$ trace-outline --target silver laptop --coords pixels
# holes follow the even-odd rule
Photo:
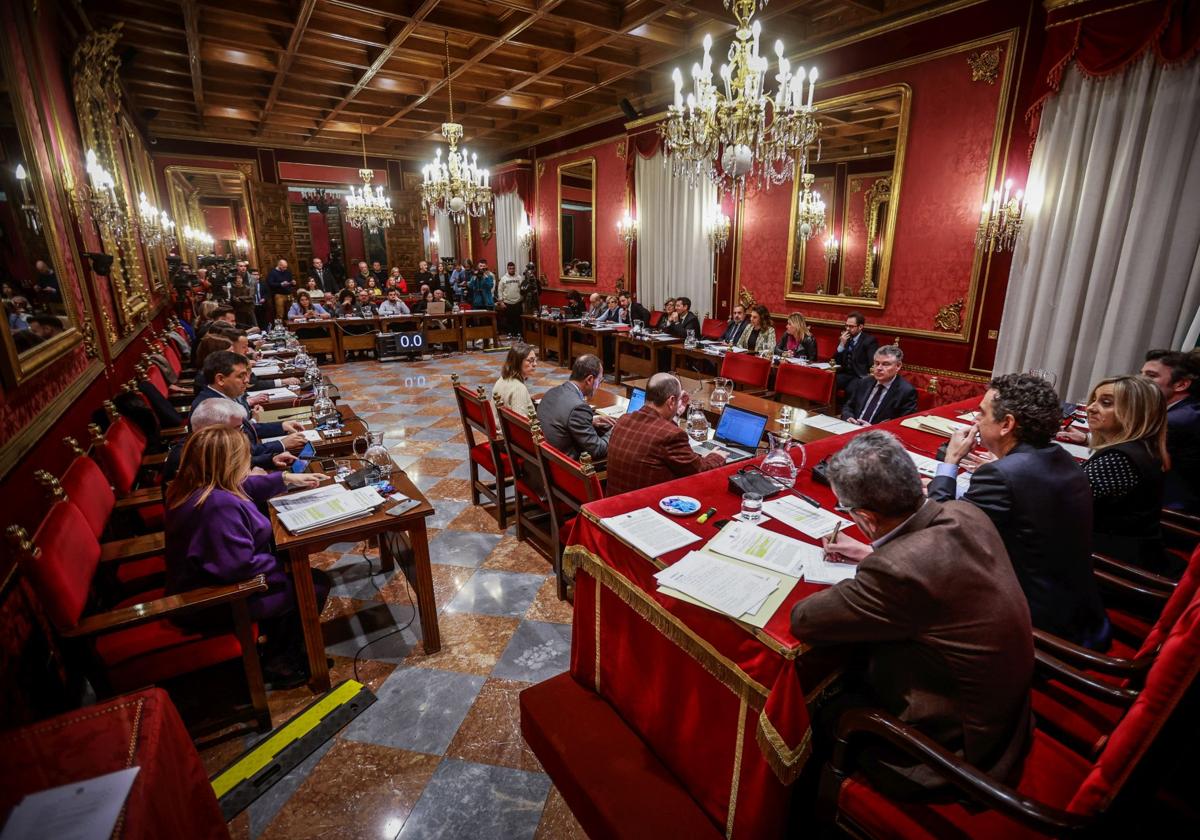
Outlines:
[[[698,443],[691,441],[692,449],[701,455],[716,452],[727,454],[727,463],[755,457],[768,420],[766,415],[727,405],[724,409],[712,440]]]

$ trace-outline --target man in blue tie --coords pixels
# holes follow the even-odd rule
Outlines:
[[[865,317],[858,311],[847,314],[845,328],[841,336],[833,361],[840,367],[837,373],[837,388],[846,390],[854,381],[868,376],[878,345],[876,338],[865,331]]]
[[[731,319],[728,324],[721,338],[722,342],[732,345],[736,344],[741,334],[748,327],[748,322],[745,316],[745,308],[740,304],[734,306]]]
[[[877,349],[869,376],[853,381],[847,390],[847,398],[842,411],[842,419],[858,425],[871,425],[914,413],[917,409],[917,397],[915,389],[909,382],[899,375],[902,365],[903,353],[897,345],[890,345]]]

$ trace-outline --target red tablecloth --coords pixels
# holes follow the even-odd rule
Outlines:
[[[658,503],[667,494],[685,492],[718,511],[707,524],[698,524],[693,516],[678,522],[707,540],[716,534],[712,522],[730,517],[740,509],[740,498],[728,491],[728,473],[747,464],[743,463],[589,504],[573,530],[565,561],[576,573],[571,673],[606,699],[657,754],[729,837],[779,837],[788,830],[789,791],[811,751],[808,706],[838,674],[837,651],[814,652],[790,633],[789,618],[792,605],[823,586],[800,582],[762,631],[697,606],[657,593],[653,575],[699,544],[651,560],[602,527],[599,520]],[[830,510],[835,502],[831,489],[812,480],[811,466],[843,447],[856,431],[806,445],[806,463],[795,486]],[[904,427],[895,421],[875,426],[895,433],[912,450],[932,457],[944,438]],[[978,397],[926,412],[951,418],[977,407]],[[808,539],[766,517],[762,526]],[[850,535],[865,538],[854,528]]]
[[[172,702],[161,688],[126,695],[0,735],[0,818],[5,819],[14,806],[27,794],[136,766],[140,768],[112,837],[116,838],[229,838],[227,827],[197,752]]]

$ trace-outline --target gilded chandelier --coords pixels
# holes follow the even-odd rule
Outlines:
[[[382,186],[376,186],[372,189],[373,170],[367,166],[365,143],[365,137],[360,121],[360,131],[363,147],[363,167],[358,171],[363,183],[362,187],[349,186],[349,194],[346,199],[346,221],[354,228],[365,228],[372,234],[380,229],[389,227],[394,221],[394,215],[389,198],[384,195]]]
[[[819,193],[813,190],[814,174],[807,172],[803,172],[801,181],[802,190],[797,202],[797,235],[802,241],[806,241],[812,236],[817,234],[825,225],[825,214],[826,206]]]
[[[1022,230],[1027,203],[1025,193],[1021,190],[1012,193],[1013,180],[1006,181],[1003,191],[995,190],[990,200],[982,205],[981,216],[976,235],[976,246],[982,248],[985,254],[1013,250]]]
[[[489,182],[490,176],[488,169],[478,167],[476,154],[468,154],[467,149],[457,150],[463,135],[463,126],[454,121],[452,80],[450,76],[450,61],[447,34],[446,39],[446,66],[449,103],[449,121],[441,125],[441,133],[449,145],[446,160],[442,160],[440,148],[436,150],[434,161],[423,168],[422,199],[426,213],[437,211],[448,212],[456,223],[463,224],[468,216],[477,217],[487,215],[492,209],[493,197]]]
[[[139,212],[138,235],[142,242],[149,247],[165,246],[168,250],[175,247],[177,243],[177,238],[175,232],[175,225],[166,212],[158,209],[148,201],[146,195],[143,191],[139,196]]]
[[[686,176],[693,185],[702,177],[709,177],[722,193],[731,192],[741,198],[749,185],[768,188],[794,178],[795,158],[799,154],[801,171],[807,166],[807,148],[816,140],[820,127],[812,104],[817,74],[815,66],[806,74],[801,66],[793,74],[781,40],[775,42],[779,72],[775,77],[778,86],[773,98],[763,90],[769,61],[759,53],[761,22],[750,21],[757,7],[765,7],[767,0],[732,0],[732,10],[738,24],[728,55],[729,62],[719,68],[723,91],[713,83],[710,35],[705,34],[703,63],[692,65],[693,91],[684,98],[682,74],[677,67],[674,72],[675,96],[661,131],[674,174]],[[730,9],[731,0],[724,0],[725,9]],[[807,100],[803,84],[808,79]]]

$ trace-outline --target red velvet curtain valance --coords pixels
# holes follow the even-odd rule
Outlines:
[[[1149,0],[1133,3],[1116,3],[1112,0],[1094,0],[1094,2],[1076,3],[1050,10],[1047,15],[1047,38],[1040,69],[1035,80],[1034,103],[1026,113],[1031,137],[1035,138],[1045,102],[1059,91],[1065,73],[1073,64],[1085,76],[1097,78],[1119,73],[1151,51],[1163,65],[1178,65],[1193,59],[1200,50],[1200,4],[1192,0]]]
[[[528,214],[531,210],[532,184],[532,172],[527,168],[519,168],[492,175],[490,181],[494,195],[501,195],[516,191]]]
[[[646,159],[654,156],[662,147],[662,136],[658,129],[658,123],[644,128],[636,133],[629,135],[627,139],[629,150],[626,156],[627,179],[632,191],[636,155]]]

